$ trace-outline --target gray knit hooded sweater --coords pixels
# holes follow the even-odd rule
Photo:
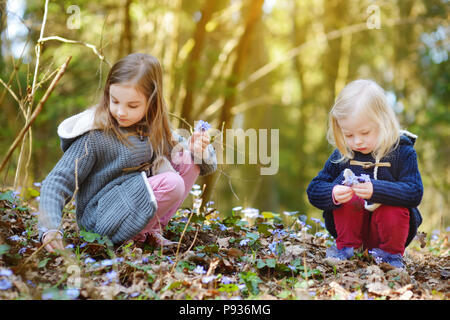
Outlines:
[[[39,234],[40,238],[47,230],[61,230],[62,211],[64,207],[72,198],[75,192],[76,208],[76,219],[79,227],[88,231],[108,236],[113,243],[119,243],[132,238],[144,228],[157,210],[157,203],[145,172],[133,171],[123,172],[124,168],[138,167],[144,163],[151,161],[153,154],[152,148],[147,139],[140,139],[136,136],[129,136],[128,141],[133,145],[129,146],[123,144],[114,134],[106,134],[103,130],[95,129],[94,124],[94,109],[89,109],[65,120],[58,126],[58,133],[64,154],[42,183],[38,221]],[[209,154],[208,161],[203,161],[200,165],[200,175],[206,175],[215,171],[217,167],[217,160],[213,146],[209,145],[207,149]],[[187,149],[187,142],[182,136],[174,134],[183,147]]]

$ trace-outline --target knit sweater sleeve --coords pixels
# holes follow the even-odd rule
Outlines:
[[[95,163],[96,158],[89,133],[85,134],[76,139],[65,152],[62,157],[44,180],[42,184],[39,209],[38,221],[38,225],[40,236],[48,230],[61,228],[62,209],[72,199],[76,186],[81,184],[89,174]]]
[[[340,164],[333,162],[340,158],[340,153],[336,149],[326,162],[323,169],[319,172],[317,176],[311,181],[307,189],[307,193],[310,203],[316,207],[323,210],[332,210],[337,208],[341,205],[337,205],[333,202],[332,195],[332,191],[334,186],[341,183],[343,180],[343,176],[341,173]]]
[[[371,201],[388,205],[405,207],[410,208],[418,206],[421,201],[423,194],[423,187],[420,173],[418,167],[416,152],[412,146],[405,146],[403,151],[400,153],[399,164],[399,174],[396,181],[372,180],[373,188],[373,194],[370,200]]]

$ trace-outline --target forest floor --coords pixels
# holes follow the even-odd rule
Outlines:
[[[396,300],[448,300],[450,296],[450,258],[449,231],[427,235],[421,232],[405,251],[406,270],[396,269],[385,263],[377,264],[367,252],[359,252],[350,260],[339,263],[325,259],[325,250],[335,242],[323,228],[323,221],[294,213],[279,214],[271,212],[261,212],[256,219],[243,220],[245,210],[236,209],[233,215],[223,218],[216,209],[207,207],[202,214],[198,215],[188,208],[179,210],[165,231],[165,236],[178,244],[168,249],[137,244],[130,241],[120,245],[111,245],[107,239],[96,234],[78,230],[75,220],[73,208],[64,210],[63,222],[66,250],[58,254],[49,254],[40,246],[36,229],[37,209],[11,191],[2,191],[0,195],[0,299],[131,299],[135,300],[158,299],[258,299],[262,300],[279,299],[321,300],[326,299],[366,300],[373,299]]]

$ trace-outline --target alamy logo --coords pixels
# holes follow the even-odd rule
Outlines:
[[[223,132],[216,129],[212,129],[208,130],[209,135],[214,138],[213,145],[218,164],[250,164],[261,165],[260,172],[261,175],[274,175],[278,172],[279,166],[279,129],[257,129],[251,128],[246,130],[240,129],[225,129],[225,144],[223,144]],[[203,163],[212,164],[211,148],[206,148],[202,152],[194,151],[194,163],[199,164]],[[183,129],[178,129],[174,132],[188,140],[190,135],[190,131]],[[172,159],[176,159],[176,153],[183,149],[183,143],[179,143],[172,151]],[[246,163],[247,157],[249,161]]]

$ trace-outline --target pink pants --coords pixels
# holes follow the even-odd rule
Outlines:
[[[336,244],[338,249],[345,247],[349,247],[358,248],[362,246],[368,249],[379,248],[392,254],[404,254],[406,240],[409,232],[409,211],[407,208],[384,205],[379,206],[370,216],[370,212],[364,209],[364,200],[355,196],[348,202],[341,205],[341,207],[333,211],[335,226],[337,234]]]
[[[200,172],[200,168],[192,162],[191,154],[187,151],[182,151],[178,154],[179,158],[170,163],[177,172],[166,172],[149,177],[148,180],[151,186],[157,202],[157,210],[154,216],[139,234],[138,233],[132,240],[144,242],[146,238],[146,234],[152,231],[164,230],[169,221],[175,214],[189,193]]]

